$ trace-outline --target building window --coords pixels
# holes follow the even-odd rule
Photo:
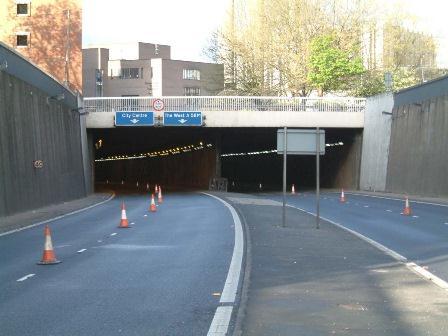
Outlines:
[[[19,47],[29,47],[30,41],[30,34],[26,32],[21,32],[16,34],[16,46]]]
[[[16,3],[17,16],[30,16],[30,5],[31,5],[29,0],[17,0]]]
[[[102,97],[103,95],[103,70],[101,69],[95,69],[96,88],[96,96],[98,97]]]
[[[198,87],[185,87],[184,90],[184,95],[187,96],[199,96],[200,94],[200,88]]]
[[[118,77],[120,79],[142,79],[143,77],[143,68],[130,68],[112,69],[111,67],[109,74],[110,74],[110,78],[113,79],[114,77]]]
[[[183,79],[192,80],[200,80],[200,72],[199,70],[189,69],[183,69]]]

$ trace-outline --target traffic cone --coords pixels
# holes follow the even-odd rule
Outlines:
[[[402,215],[409,216],[412,214],[410,206],[408,196],[406,196],[405,201],[405,207],[402,213]]]
[[[163,203],[162,190],[160,185],[158,188],[158,203]]]
[[[41,265],[46,265],[57,264],[62,262],[56,259],[52,244],[51,235],[50,230],[48,225],[46,225],[45,228],[44,232],[45,238],[45,242],[43,254],[42,259],[38,264]]]
[[[292,184],[291,193],[292,194],[294,195],[295,193],[295,186],[296,185]]]
[[[121,217],[120,225],[117,227],[122,228],[130,228],[126,214],[126,211],[124,202],[122,202]]]
[[[151,195],[151,200],[150,209],[148,209],[152,212],[156,212],[157,211],[157,207],[156,207],[154,198],[154,194]]]
[[[342,203],[346,202],[345,196],[343,188],[342,189],[341,191],[340,200],[338,200]]]

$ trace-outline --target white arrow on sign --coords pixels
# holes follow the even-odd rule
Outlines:
[[[134,119],[129,120],[134,124],[135,124],[140,120],[134,118]]]
[[[184,119],[179,119],[178,121],[182,124],[186,123],[188,120]]]

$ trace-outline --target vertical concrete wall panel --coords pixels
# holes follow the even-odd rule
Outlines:
[[[368,97],[367,102],[365,116],[365,123],[363,135],[361,167],[360,184],[360,190],[385,191],[386,187],[387,166],[388,162],[392,115],[386,113],[392,113],[394,101],[392,93]]]

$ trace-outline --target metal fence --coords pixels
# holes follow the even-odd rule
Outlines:
[[[210,96],[190,97],[182,96],[178,97],[174,96],[160,98],[152,97],[114,97],[84,98],[84,106],[85,112],[102,112],[125,111],[149,111],[153,110],[153,104],[156,99],[162,99],[164,103],[164,111],[270,111],[324,112],[362,112],[365,110],[366,98],[360,98],[347,97],[339,98],[318,98],[296,97],[292,98],[284,97],[259,97],[237,96]]]

